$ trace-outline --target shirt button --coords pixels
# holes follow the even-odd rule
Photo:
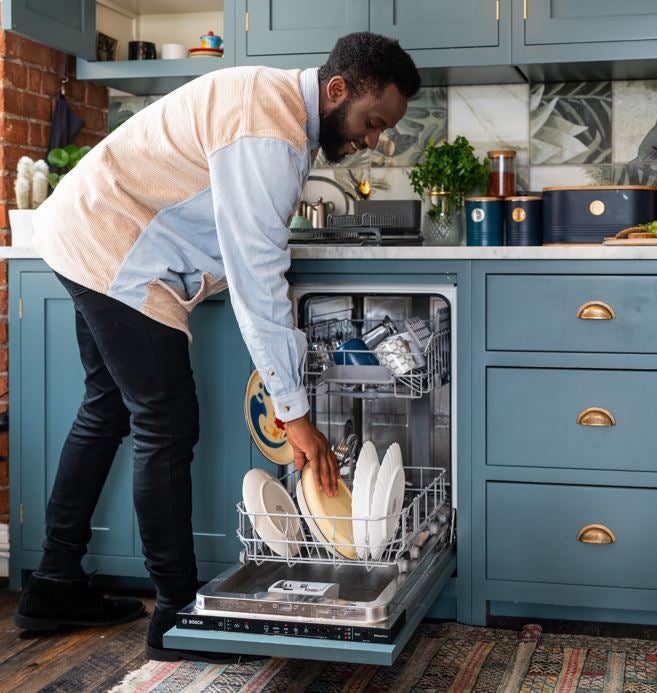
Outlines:
[[[288,405],[284,406],[284,411],[289,412],[290,410],[290,406],[286,406]]]
[[[274,376],[275,375],[275,371],[274,370],[270,370],[269,373],[270,376]]]

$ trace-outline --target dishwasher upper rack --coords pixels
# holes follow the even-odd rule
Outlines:
[[[358,320],[350,318],[335,318],[311,324],[304,328],[308,343],[308,349],[303,371],[304,375],[304,384],[309,395],[325,394],[366,399],[390,397],[417,399],[431,392],[437,379],[442,384],[449,381],[450,368],[451,330],[449,322],[440,324],[438,329],[430,332],[428,342],[421,354],[425,362],[414,367],[402,374],[395,374],[384,365],[350,365],[344,363],[349,357],[373,353],[354,349],[346,350],[338,348],[341,342],[358,336],[377,324],[378,320]]]
[[[368,572],[376,567],[397,566],[400,572],[408,572],[429,538],[440,533],[447,534],[448,524],[447,508],[446,471],[441,468],[418,467],[404,466],[405,471],[416,482],[406,489],[404,505],[398,513],[374,518],[312,516],[312,518],[327,519],[332,523],[333,537],[325,537],[326,541],[320,541],[310,532],[305,515],[300,511],[296,513],[248,513],[242,501],[237,504],[238,520],[237,536],[244,547],[239,560],[243,563],[253,562],[257,565],[267,562],[280,562],[292,566],[300,563],[327,564],[337,568],[344,565],[362,565]],[[329,547],[335,545],[342,548],[363,549],[370,543],[369,528],[373,522],[398,521],[397,529],[393,538],[386,546],[380,558],[375,561],[366,550],[366,557],[362,559],[349,559]],[[254,528],[257,516],[267,516],[274,519],[280,531],[284,533],[287,539],[276,539],[276,545],[285,547],[283,556],[274,552],[258,536]],[[360,544],[333,542],[337,521],[346,520],[365,523],[365,542]],[[296,470],[279,479],[296,500],[296,483],[300,477],[300,472]],[[294,527],[301,527],[302,537],[295,535]]]

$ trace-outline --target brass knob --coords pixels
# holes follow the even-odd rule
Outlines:
[[[577,418],[577,424],[584,426],[611,426],[616,425],[616,420],[613,414],[609,410],[599,407],[590,407],[580,412]]]
[[[612,307],[601,301],[588,301],[580,306],[577,312],[576,317],[580,319],[589,320],[610,320],[615,318],[615,313]]]
[[[589,524],[580,529],[577,535],[577,541],[590,544],[609,544],[616,543],[616,537],[612,530],[604,525],[598,524]]]

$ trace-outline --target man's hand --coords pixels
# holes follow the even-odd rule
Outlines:
[[[328,442],[321,432],[311,423],[307,414],[304,416],[286,423],[287,438],[293,449],[296,469],[301,469],[307,459],[310,464],[318,490],[323,490],[329,496],[337,496],[337,479],[339,475],[337,462]]]

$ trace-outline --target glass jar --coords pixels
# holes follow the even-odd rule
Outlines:
[[[462,210],[455,210],[452,203],[451,192],[439,190],[431,190],[426,194],[421,227],[425,245],[459,245],[463,242],[464,228],[464,219]]]
[[[489,161],[489,170],[490,174],[489,181],[488,196],[499,197],[506,197],[515,195],[516,191],[516,150],[494,150],[487,153]]]

